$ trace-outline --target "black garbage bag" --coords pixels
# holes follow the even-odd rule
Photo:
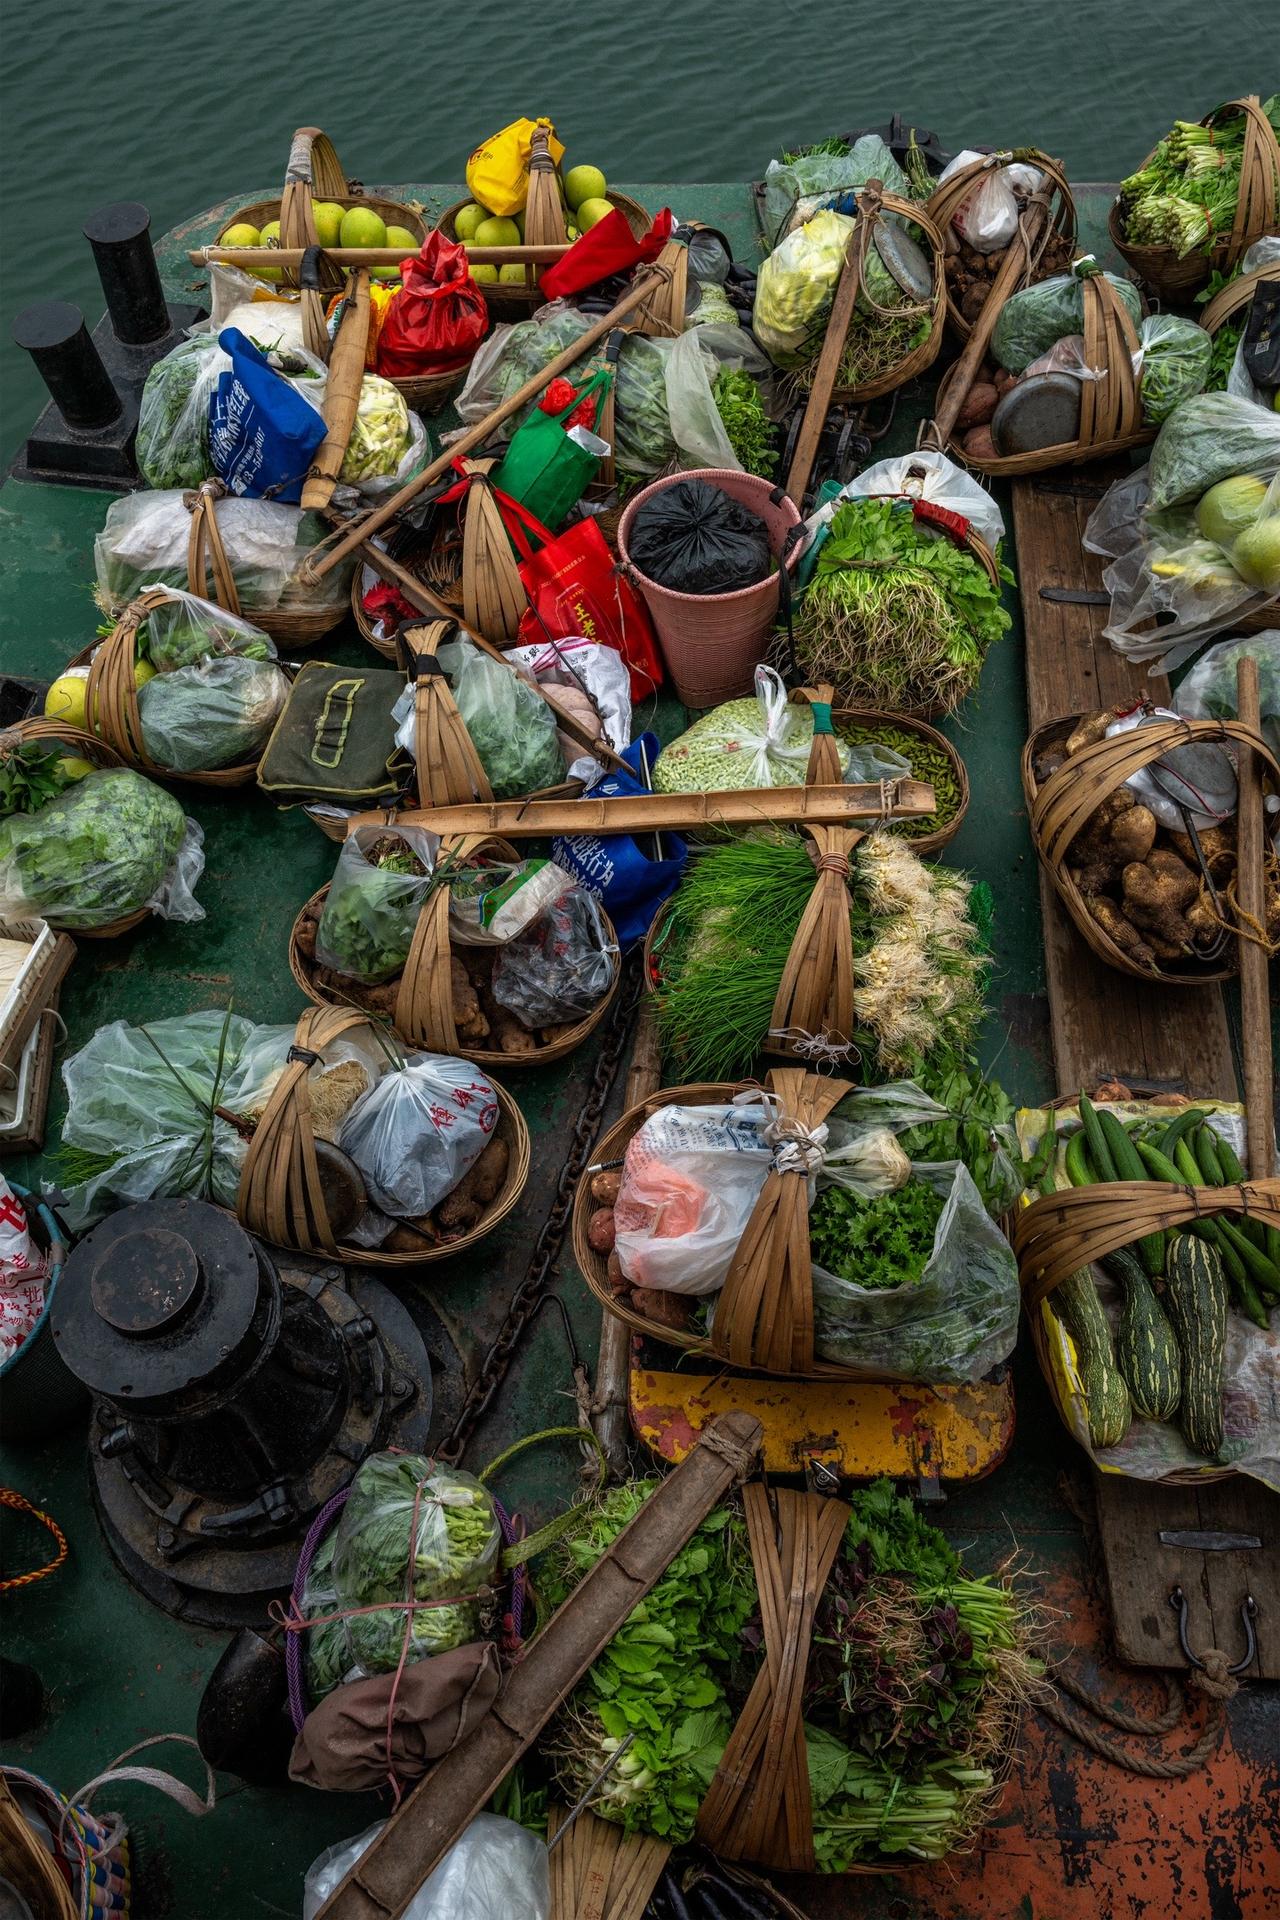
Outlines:
[[[679,481],[645,503],[637,513],[627,539],[629,558],[642,575],[671,591],[692,594],[734,593],[766,578],[773,566],[768,530],[764,518],[711,483],[693,478]]]

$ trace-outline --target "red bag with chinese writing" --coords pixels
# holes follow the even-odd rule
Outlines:
[[[610,551],[594,518],[573,523],[540,550],[523,559],[518,570],[530,604],[519,625],[520,645],[577,635],[614,648],[628,664],[633,702],[654,693],[664,675],[648,611]]]
[[[448,371],[468,363],[488,328],[488,310],[483,293],[470,274],[466,250],[437,230],[427,235],[419,252],[402,263],[402,284],[386,309],[377,338],[376,373],[390,377],[410,377]]]
[[[581,236],[555,264],[540,275],[540,291],[547,300],[568,297],[639,264],[656,260],[672,231],[671,210],[663,208],[643,238],[637,240],[621,211],[616,208]]]

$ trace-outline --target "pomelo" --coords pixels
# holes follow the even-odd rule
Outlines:
[[[278,219],[267,223],[260,229],[259,244],[264,247],[278,247],[280,243],[280,223]],[[278,281],[282,279],[282,269],[274,267],[259,267],[252,270],[257,277],[266,280]]]
[[[576,209],[577,223],[582,232],[586,232],[613,211],[611,203],[606,199],[597,197],[584,200]]]
[[[349,209],[342,218],[340,229],[340,244],[345,248],[381,247],[386,244],[387,228],[380,216],[370,208],[357,206]]]
[[[156,676],[156,669],[149,661],[140,658],[135,660],[133,672],[133,677],[135,689],[140,689]]]
[[[471,277],[478,283],[485,284],[497,284],[499,277],[498,269],[495,265],[488,263],[480,263],[470,266]]]
[[[520,263],[509,263],[503,265],[498,272],[498,278],[501,283],[524,285],[526,281],[526,270],[524,265]]]
[[[248,223],[240,222],[229,227],[223,235],[219,244],[228,247],[257,247],[260,243],[260,231]]]
[[[86,726],[86,699],[88,667],[81,667],[68,670],[53,681],[46,695],[44,708],[45,716],[84,730]]]
[[[474,244],[480,247],[494,247],[519,245],[521,236],[514,219],[490,216],[480,222],[473,235]]]
[[[1229,549],[1239,536],[1252,525],[1262,507],[1267,491],[1265,483],[1251,475],[1238,475],[1220,481],[1202,496],[1195,509],[1195,519],[1201,535]]]
[[[1260,519],[1239,535],[1231,549],[1231,560],[1235,569],[1248,584],[1271,595],[1280,591],[1280,513]]]
[[[338,245],[345,210],[339,203],[315,201],[312,209],[318,242],[323,247],[334,247]]]
[[[490,217],[485,209],[477,203],[469,202],[460,208],[455,217],[454,226],[456,238],[462,243],[472,239],[478,226],[485,220]]]
[[[606,178],[598,168],[588,165],[576,165],[564,175],[564,190],[569,206],[575,210],[580,209],[584,202],[605,198],[607,187]]]

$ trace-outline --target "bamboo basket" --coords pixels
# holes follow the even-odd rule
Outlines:
[[[56,741],[66,746],[70,754],[90,761],[96,769],[103,770],[125,766],[128,762],[111,744],[92,733],[54,719],[33,716],[4,731],[5,734],[17,735],[20,741]],[[74,940],[102,940],[115,938],[141,925],[150,915],[150,907],[144,907],[97,928],[74,930]],[[0,746],[5,735],[0,734]]]
[[[543,304],[545,299],[535,281],[531,283],[492,282],[481,285],[487,302],[496,320],[507,320],[525,317]],[[622,212],[637,240],[647,232],[652,223],[652,217],[640,203],[628,195],[611,191],[605,197]],[[435,225],[450,239],[456,241],[455,217],[471,200],[461,198],[445,209]],[[563,218],[556,239],[567,241]],[[526,235],[529,244],[533,244],[532,238]]]
[[[466,1058],[486,1067],[534,1067],[554,1063],[576,1050],[600,1024],[616,996],[621,980],[621,957],[615,955],[611,986],[585,1018],[565,1028],[556,1040],[519,1055],[463,1040],[459,1035],[454,1016],[450,972],[453,950],[448,927],[450,886],[447,881],[432,892],[420,914],[407,961],[401,978],[392,1023],[395,1031],[408,1046]],[[327,885],[315,893],[299,913],[290,937],[289,962],[292,975],[306,997],[319,1007],[344,1005],[331,989],[318,983],[316,962],[302,953],[298,930],[311,912],[321,910],[329,890]],[[500,840],[477,837],[456,842],[451,852],[461,862],[471,861],[483,853],[513,862],[521,857],[514,847]],[[617,933],[602,907],[601,915],[607,936],[616,947]]]
[[[473,354],[459,366],[431,374],[400,376],[384,376],[401,394],[410,410],[423,415],[431,415],[441,411],[449,404],[465,383]]]
[[[969,164],[936,189],[926,204],[929,214],[942,235],[944,246],[955,215],[986,172],[1016,163],[1032,166],[1048,177],[1053,187],[1050,217],[1028,257],[1020,286],[1033,284],[1034,271],[1051,237],[1056,235],[1074,247],[1077,234],[1077,216],[1073,196],[1061,162],[1034,148],[1020,148],[989,154]],[[968,341],[973,324],[963,316],[948,287],[946,296],[947,318],[960,341]],[[1017,236],[1010,246],[1026,245],[1021,221]]]
[[[1109,282],[1100,274],[1087,276],[1082,285],[1085,365],[1106,370],[1104,378],[1081,381],[1080,431],[1075,441],[1019,454],[982,459],[963,452],[960,435],[953,432],[947,447],[952,457],[972,470],[995,477],[1018,477],[1066,465],[1078,465],[1110,457],[1154,440],[1158,429],[1143,423],[1139,376],[1134,374],[1132,357],[1139,345],[1137,329]],[[953,367],[940,382],[937,399],[939,410],[957,371]]]
[[[279,605],[273,608],[243,612],[229,560],[217,526],[216,505],[227,492],[220,480],[207,479],[200,488],[182,496],[191,516],[187,563],[189,591],[251,621],[281,647],[297,650],[314,644],[341,623],[348,607],[341,595],[316,606]]]
[[[223,245],[222,234],[238,223],[259,228],[278,218],[281,224],[280,247],[307,247],[319,244],[311,208],[316,200],[367,207],[379,215],[387,225],[398,225],[415,234],[418,244],[426,237],[427,228],[418,206],[367,192],[359,180],[347,178],[330,138],[318,128],[301,128],[294,133],[291,144],[284,191],[279,199],[262,200],[240,209],[225,223],[216,244]],[[296,287],[300,282],[293,268],[280,268],[281,284]]]
[[[1269,1178],[1221,1188],[1178,1186],[1156,1182],[1118,1182],[1064,1190],[1036,1198],[1016,1212],[1009,1234],[1018,1262],[1023,1299],[1039,1364],[1063,1423],[1071,1428],[1062,1381],[1052,1361],[1051,1336],[1043,1320],[1055,1290],[1067,1277],[1117,1249],[1155,1231],[1185,1228],[1198,1221],[1224,1214],[1243,1214],[1265,1226],[1280,1228],[1280,1180]],[[1236,1476],[1237,1468],[1208,1465],[1171,1471],[1158,1484],[1198,1486]]]
[[[155,588],[135,598],[117,619],[109,638],[81,650],[68,665],[89,667],[85,702],[93,733],[102,736],[122,762],[152,778],[224,790],[252,783],[258,763],[257,759],[234,766],[203,771],[179,772],[152,760],[143,746],[142,724],[134,672],[138,628],[155,608],[180,603],[180,596],[164,588]]]
[[[930,324],[926,338],[892,368],[870,379],[850,385],[841,383],[838,370],[831,401],[848,405],[862,404],[895,391],[930,368],[940,353],[947,315],[944,240],[927,207],[875,190],[874,185],[858,193],[858,217],[852,240],[858,251],[860,297],[864,295],[874,314],[889,317],[928,313]],[[863,282],[863,263],[878,223],[888,214],[919,228],[931,263],[933,284],[929,300],[914,308],[879,309]]]
[[[739,1371],[777,1374],[788,1378],[867,1381],[874,1376],[819,1359],[814,1352],[814,1320],[808,1230],[809,1204],[803,1157],[799,1166],[782,1171],[776,1164],[768,1173],[718,1299],[713,1329],[705,1334],[652,1321],[611,1288],[607,1256],[591,1248],[587,1226],[598,1204],[590,1195],[591,1175],[584,1173],[575,1192],[571,1239],[578,1268],[600,1304],[640,1334]],[[792,1066],[771,1069],[764,1089],[776,1096],[784,1139],[818,1129],[841,1099],[855,1089],[850,1081]],[[645,1120],[664,1106],[728,1105],[741,1093],[760,1090],[756,1081],[733,1083],[698,1083],[661,1090],[629,1110],[598,1142],[594,1159],[607,1166],[619,1163]]]
[[[1260,285],[1269,280],[1280,280],[1280,261],[1244,272],[1218,292],[1205,306],[1200,316],[1200,323],[1211,336],[1216,334],[1223,324],[1251,303],[1254,293]]]
[[[1097,809],[1123,782],[1171,748],[1196,741],[1226,745],[1234,741],[1258,754],[1268,769],[1273,789],[1280,788],[1280,767],[1261,737],[1238,720],[1184,720],[1148,725],[1083,748],[1038,785],[1034,765],[1038,755],[1066,739],[1083,715],[1074,715],[1043,725],[1025,742],[1021,758],[1021,773],[1031,836],[1039,858],[1069,916],[1093,952],[1110,967],[1151,984],[1183,987],[1213,985],[1235,976],[1237,964],[1189,963],[1184,970],[1154,972],[1136,963],[1095,921],[1068,865],[1071,845]]]
[[[1108,225],[1112,243],[1154,295],[1166,306],[1186,306],[1216,270],[1225,272],[1238,263],[1251,242],[1280,229],[1280,145],[1256,94],[1227,102],[1202,118],[1200,124],[1210,128],[1223,115],[1243,113],[1246,120],[1240,189],[1231,230],[1218,236],[1209,248],[1178,257],[1172,247],[1135,244],[1122,237],[1119,195],[1111,207]],[[1155,154],[1153,148],[1141,165],[1146,166]]]
[[[531,1156],[528,1130],[517,1103],[503,1087],[493,1086],[500,1107],[494,1135],[509,1143],[509,1163],[503,1189],[480,1222],[448,1244],[410,1252],[382,1252],[338,1243],[330,1228],[312,1130],[308,1072],[314,1058],[346,1032],[376,1025],[365,1014],[349,1010],[308,1008],[299,1019],[289,1060],[274,1087],[250,1139],[237,1196],[236,1212],[244,1227],[272,1244],[306,1253],[340,1255],[364,1266],[405,1269],[456,1256],[491,1232],[514,1210],[528,1178]]]

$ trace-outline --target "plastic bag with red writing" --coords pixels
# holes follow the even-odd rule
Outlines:
[[[521,621],[518,638],[522,646],[577,635],[615,648],[628,665],[633,701],[639,701],[654,692],[663,679],[663,671],[647,610],[610,551],[595,520],[586,519],[572,525],[541,549],[520,562],[519,573],[530,604]]]
[[[437,230],[427,235],[418,254],[403,262],[402,285],[388,306],[377,338],[376,373],[388,377],[408,377],[457,369],[468,362],[488,328],[488,310],[483,293],[470,274],[466,250]]]

